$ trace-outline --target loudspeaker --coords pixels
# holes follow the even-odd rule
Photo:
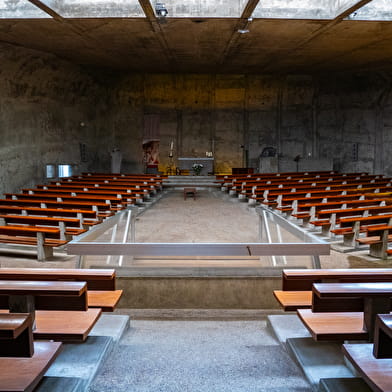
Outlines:
[[[80,143],[80,156],[81,162],[87,162],[87,153],[86,144],[82,143]]]

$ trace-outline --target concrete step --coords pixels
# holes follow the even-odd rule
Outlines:
[[[84,343],[79,343],[75,344],[69,343],[63,344],[63,348],[59,356],[58,356],[45,375],[53,377],[68,377],[81,379],[82,385],[81,390],[87,390],[90,384],[94,378],[99,368],[111,350],[114,343],[112,338],[107,336],[89,336]]]
[[[296,314],[287,314],[283,315],[269,315],[267,318],[267,325],[272,331],[279,342],[285,347],[287,339],[292,338],[307,338],[311,336],[310,334]]]
[[[319,392],[372,392],[372,390],[366,383],[362,378],[332,378],[328,379],[321,379],[320,381]]]
[[[71,391],[74,392],[87,391],[98,370],[111,351],[117,344],[126,329],[129,328],[129,317],[121,315],[103,314],[92,330],[84,343],[73,344],[69,343],[63,344],[63,348],[61,352],[54,362],[45,374],[46,379],[42,384],[42,390],[38,389],[39,392],[44,392],[48,391],[55,392]],[[73,379],[80,380],[75,385],[71,380]],[[63,386],[69,382],[69,389]]]
[[[106,314],[102,314],[99,320],[91,331],[89,336],[107,336],[112,338],[116,345],[126,330],[128,329],[130,324],[129,320],[129,316],[123,315]]]
[[[314,341],[312,338],[289,338],[287,341],[287,348],[289,353],[302,369],[305,376],[311,385],[314,391],[318,391],[320,379],[325,378],[348,378],[355,377],[354,371],[348,367],[341,350],[341,343],[319,342]]]
[[[74,377],[47,377],[45,376],[36,388],[35,391],[38,392],[51,392],[55,391],[74,392],[81,392],[85,390],[84,384],[82,379]]]

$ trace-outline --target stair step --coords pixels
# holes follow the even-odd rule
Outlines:
[[[366,383],[362,378],[329,378],[327,379],[321,379],[320,384],[319,391],[322,392],[372,392],[372,390]]]

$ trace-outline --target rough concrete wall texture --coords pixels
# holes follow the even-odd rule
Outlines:
[[[45,164],[74,164],[77,171],[88,169],[88,162],[81,162],[80,143],[87,144],[87,157],[94,149],[95,131],[93,123],[95,112],[94,98],[97,94],[97,86],[90,77],[78,67],[60,60],[53,56],[8,45],[1,44],[0,48],[1,62],[0,85],[0,134],[1,138],[0,153],[1,168],[0,173],[0,193],[19,190],[24,186],[31,186],[44,181]]]
[[[287,168],[293,170],[297,169],[293,158],[299,155],[317,169],[317,159],[324,166],[329,160],[334,169],[344,171],[362,171],[392,174],[391,166],[382,157],[387,156],[392,147],[389,132],[391,125],[391,83],[387,76],[374,74],[313,76],[305,75],[274,76],[268,75],[196,75],[190,74],[176,75],[172,74],[148,75],[129,75],[113,86],[116,97],[122,97],[113,104],[117,117],[130,116],[129,111],[133,112],[134,117],[128,133],[123,133],[122,145],[129,144],[130,140],[140,142],[142,130],[135,128],[142,123],[144,114],[158,114],[161,120],[160,131],[161,140],[160,155],[162,167],[169,165],[169,151],[171,140],[174,140],[174,158],[185,156],[204,156],[207,151],[214,150],[216,172],[229,172],[232,167],[250,166],[257,168],[259,155],[265,147],[274,147]],[[133,104],[129,104],[129,94]]]
[[[43,181],[45,164],[73,163],[76,173],[85,170],[110,171],[110,150],[120,148],[123,154],[122,172],[140,172],[144,170],[142,148],[144,121],[146,115],[155,114],[160,116],[160,151],[161,169],[169,165],[170,144],[174,143],[174,164],[180,156],[204,156],[209,150],[215,154],[215,172],[230,172],[232,167],[252,166],[257,169],[259,156],[265,147],[274,147],[283,161],[290,163],[295,171],[294,157],[298,155],[315,163],[317,170],[317,159],[332,162],[334,169],[342,171],[365,171],[392,175],[392,166],[388,160],[392,147],[392,84],[390,75],[378,73],[313,75],[228,75],[206,74],[144,74],[112,73],[102,70],[88,70],[45,53],[4,44],[0,48],[1,63],[0,76],[0,192],[16,191]],[[87,162],[81,162],[80,143],[87,146]]]

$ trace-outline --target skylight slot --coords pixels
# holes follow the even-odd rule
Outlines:
[[[363,20],[384,21],[392,21],[392,0],[374,0],[369,3],[355,12],[350,15],[347,19],[356,20]]]
[[[48,14],[43,11],[35,6],[27,0],[0,0],[0,19],[25,19],[48,18],[52,18]]]
[[[194,0],[190,1],[182,0],[171,0],[169,1],[164,1],[166,7],[168,11],[167,17],[181,18],[192,17],[219,18],[239,18],[241,15],[243,10],[247,3],[247,0],[233,0],[229,1],[225,0]],[[155,8],[156,2],[155,0],[150,0],[152,7]]]
[[[332,19],[334,16],[334,2],[330,0],[261,0],[257,6],[253,14],[253,18],[263,18],[296,19]]]
[[[99,18],[114,17],[112,18],[121,17],[146,17],[138,1],[139,0],[40,0],[46,5],[64,18]]]

